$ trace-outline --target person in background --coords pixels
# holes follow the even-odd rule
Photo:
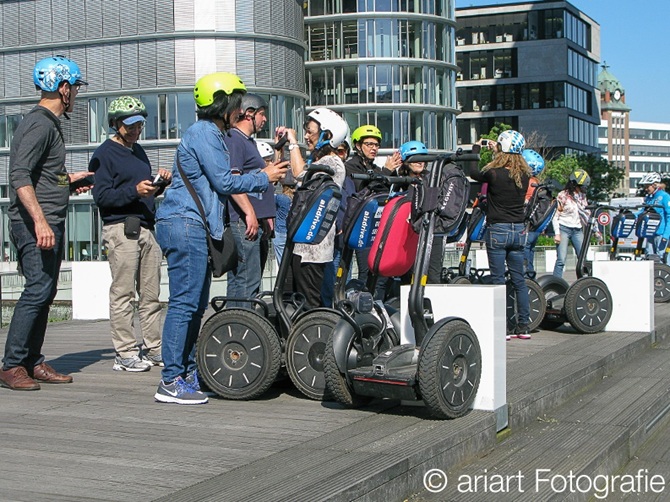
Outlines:
[[[345,164],[350,156],[351,148],[351,139],[348,134],[345,139],[336,150],[336,153]]]
[[[273,231],[276,212],[274,197],[274,187],[270,187],[267,191],[261,193],[241,194],[232,194],[228,202],[228,214],[238,253],[238,268],[227,273],[227,297],[247,299],[252,297],[260,291],[264,262],[263,256],[267,257],[268,240]],[[242,109],[243,113],[234,118],[231,128],[223,136],[230,155],[230,164],[233,174],[245,175],[257,172],[266,167],[266,163],[260,155],[253,136],[266,126],[268,105],[260,95],[248,93],[242,97]],[[244,306],[249,304],[231,301],[228,306]]]
[[[494,153],[492,161],[480,170],[470,163],[466,163],[466,174],[477,181],[488,183],[487,192],[488,207],[487,212],[487,227],[485,239],[492,284],[504,285],[506,268],[509,273],[516,294],[517,308],[516,326],[507,337],[507,341],[513,336],[520,339],[530,339],[529,322],[530,307],[528,289],[525,281],[523,268],[525,240],[524,216],[525,198],[532,172],[522,155],[526,143],[523,137],[518,131],[508,130],[499,135],[496,142],[489,140],[482,140],[483,146],[493,149]]]
[[[529,187],[526,196],[526,203],[527,205],[535,191],[537,184],[539,184],[539,177],[545,165],[544,160],[541,155],[534,150],[530,149],[524,149],[522,154],[532,172],[532,176],[529,182]],[[524,255],[525,273],[535,275],[534,262],[535,247],[538,239],[541,233],[536,231],[530,231],[527,236],[526,243],[524,250]]]
[[[643,203],[656,206],[654,209],[661,217],[661,221],[656,231],[654,238],[647,241],[646,250],[647,254],[658,255],[667,265],[668,261],[666,249],[670,240],[670,195],[665,190],[664,184],[662,183],[660,174],[654,172],[645,174],[638,184],[643,189],[645,198]]]
[[[232,175],[228,149],[224,141],[224,133],[230,126],[232,118],[242,113],[242,97],[246,92],[246,87],[238,76],[224,71],[202,76],[195,84],[194,91],[198,120],[186,130],[177,148],[173,169],[173,182],[157,212],[156,237],[167,260],[170,291],[162,338],[162,354],[165,366],[154,399],[159,402],[189,405],[206,403],[208,399],[201,391],[196,367],[195,348],[202,317],[208,305],[211,277],[208,261],[207,231],[215,239],[221,240],[223,236],[227,199],[233,193],[265,192],[269,185],[285,177],[286,163],[274,164],[255,173],[238,176]],[[193,197],[186,186],[181,171],[186,176],[202,203],[207,217],[204,222]]]
[[[57,293],[57,283],[64,251],[64,230],[70,192],[83,193],[92,187],[86,179],[92,172],[69,174],[65,169],[66,150],[59,117],[72,113],[80,87],[86,85],[79,67],[75,62],[60,55],[38,60],[33,71],[33,82],[41,94],[38,104],[22,119],[14,133],[10,149],[9,172],[9,206],[8,210],[10,239],[16,247],[19,270],[25,279],[25,287],[15,307],[7,335],[2,367],[0,371],[0,386],[15,390],[40,390],[40,383],[72,383],[73,377],[59,373],[46,362],[42,350],[47,328],[49,309]],[[75,182],[82,183],[77,189]]]
[[[102,244],[107,248],[112,281],[110,288],[110,324],[112,340],[116,354],[112,369],[118,371],[142,372],[163,364],[161,353],[161,334],[160,273],[162,253],[153,233],[155,222],[155,197],[163,192],[173,176],[167,169],[159,169],[158,174],[164,182],[154,186],[150,162],[144,150],[138,143],[147,115],[146,107],[142,101],[132,96],[121,96],[110,103],[108,110],[108,124],[116,132],[96,149],[89,164],[90,171],[94,172],[96,181],[92,193],[103,223]],[[134,325],[134,303],[139,297],[138,310],[145,354],[141,353],[136,340]]]
[[[586,190],[590,184],[590,178],[586,170],[578,169],[570,174],[569,179],[564,189],[557,194],[557,209],[552,222],[555,234],[554,239],[557,246],[557,257],[553,272],[554,276],[562,278],[568,253],[568,244],[571,243],[576,255],[579,255],[583,242],[583,221],[588,218]]]
[[[345,166],[335,151],[345,138],[349,130],[346,121],[338,114],[328,108],[317,108],[308,114],[304,127],[305,131],[304,137],[307,148],[311,153],[309,160],[312,165],[321,165],[331,168],[334,172],[333,181],[342,188],[346,174]],[[304,295],[309,306],[316,307],[323,305],[321,290],[327,263],[334,261],[336,228],[334,224],[320,244],[295,244],[292,263],[293,277],[295,290]],[[298,147],[296,132],[292,129],[281,127],[276,130],[277,137],[287,134],[293,176],[299,181],[304,175],[306,164]]]

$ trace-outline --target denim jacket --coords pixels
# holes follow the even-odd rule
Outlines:
[[[253,192],[262,192],[268,189],[269,183],[267,175],[261,172],[241,176],[230,173],[229,153],[223,139],[223,135],[214,123],[208,120],[199,120],[187,129],[177,149],[173,166],[173,176],[171,185],[166,191],[164,200],[158,208],[156,217],[157,221],[178,217],[184,217],[202,220],[195,202],[184,184],[176,162],[178,157],[182,168],[201,200],[206,214],[208,228],[213,239],[222,239],[226,204],[229,194]]]

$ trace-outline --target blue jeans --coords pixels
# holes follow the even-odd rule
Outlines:
[[[523,231],[525,225],[514,223],[497,223],[488,226],[486,233],[487,256],[493,284],[505,285],[506,264],[510,275],[511,281],[516,293],[518,318],[517,325],[528,325],[530,311],[528,289],[525,281],[523,268],[525,243],[527,235]]]
[[[568,246],[571,242],[577,256],[579,254],[583,244],[583,238],[584,236],[582,228],[573,228],[560,225],[560,242],[557,247],[557,258],[552,275],[562,278],[568,251]]]
[[[280,233],[275,230],[275,236],[273,240],[273,244],[276,260],[276,264],[278,268],[280,264],[283,256],[287,238],[287,233]]]
[[[195,349],[203,315],[207,307],[211,282],[211,274],[208,264],[208,248],[205,228],[202,222],[190,218],[174,216],[168,219],[158,221],[156,225],[156,238],[167,260],[169,283],[169,296],[167,312],[163,328],[162,341],[162,355],[165,366],[162,370],[162,380],[168,384],[180,376],[184,377],[196,369]]]
[[[666,250],[662,247],[663,235],[656,235],[651,239],[647,239],[645,247],[646,255],[657,255],[661,259],[663,263],[668,264],[670,261],[670,252],[664,261],[663,258]]]
[[[227,289],[226,296],[238,298],[250,298],[259,292],[262,276],[260,249],[261,240],[263,232],[259,225],[257,238],[254,241],[245,239],[246,226],[243,220],[237,220],[230,223],[238,253],[238,263],[236,272],[230,271],[227,275]],[[227,306],[248,306],[248,303],[239,303],[231,302]]]
[[[534,258],[536,242],[541,234],[533,231],[527,233],[527,237],[526,244],[524,248],[525,272],[534,272]]]
[[[321,291],[321,297],[324,306],[329,307],[333,306],[334,296],[334,289],[336,280],[336,276],[342,254],[342,250],[337,248],[334,249],[333,261],[326,263]]]
[[[17,250],[19,266],[25,279],[25,287],[16,305],[7,335],[3,364],[5,370],[20,366],[30,368],[43,362],[44,358],[41,352],[47,326],[49,309],[57,293],[57,282],[63,255],[64,223],[50,226],[55,236],[55,246],[50,250],[41,250],[36,247],[36,239],[33,226],[28,226],[21,222],[12,222],[10,228],[11,238]]]

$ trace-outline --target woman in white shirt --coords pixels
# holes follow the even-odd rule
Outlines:
[[[554,276],[562,278],[568,251],[568,244],[571,243],[576,254],[579,255],[583,242],[583,220],[588,217],[586,191],[590,183],[590,178],[587,172],[581,169],[577,169],[570,176],[569,180],[564,189],[557,196],[557,210],[552,222],[555,234],[554,238],[557,246],[557,257],[553,272]]]

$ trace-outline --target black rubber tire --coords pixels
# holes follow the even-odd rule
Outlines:
[[[333,338],[329,335],[324,356],[324,374],[327,388],[335,400],[347,407],[352,408],[357,408],[368,404],[373,398],[369,396],[364,396],[358,395],[353,392],[353,387],[346,375],[341,373],[336,363],[333,345]],[[367,330],[378,330],[380,325],[378,320],[372,314],[359,314],[354,317],[364,336]],[[380,347],[380,351],[389,349],[391,345],[389,341]],[[354,346],[350,350],[356,350],[357,343],[354,339]],[[343,320],[339,322],[347,322]]]
[[[603,331],[610,319],[612,314],[613,301],[612,296],[606,285],[602,280],[592,277],[583,277],[571,285],[565,296],[564,311],[568,321],[576,331],[587,334],[596,333]]]
[[[670,266],[660,263],[654,263],[654,303],[664,303],[670,301]]]
[[[529,325],[529,330],[533,331],[537,329],[543,321],[546,311],[547,304],[543,289],[533,280],[526,278],[525,281],[528,288],[530,312]],[[517,313],[516,298],[516,293],[510,281],[506,282],[507,292],[507,322],[508,328],[516,326]]]
[[[332,398],[327,391],[323,367],[323,359],[327,341],[335,326],[341,318],[337,312],[325,311],[315,311],[301,317],[292,328],[286,340],[285,361],[287,371],[296,388],[307,397],[314,400],[328,400]]]
[[[456,276],[451,280],[450,284],[472,284],[472,283],[468,277],[464,276]]]
[[[476,334],[466,322],[458,320],[434,324],[435,332],[423,349],[420,356],[418,372],[419,386],[422,398],[434,417],[441,418],[457,418],[466,414],[472,405],[478,389],[482,365],[480,348]]]
[[[274,382],[281,367],[281,346],[279,338],[273,326],[263,317],[248,310],[235,308],[223,310],[208,319],[202,329],[198,339],[196,353],[199,376],[209,388],[223,398],[234,400],[249,400],[262,396]]]
[[[538,277],[536,281],[541,288],[545,298],[545,309],[548,308],[548,304],[555,296],[564,296],[570,286],[564,279],[551,275],[544,275],[539,277]],[[546,330],[555,330],[562,326],[566,321],[564,315],[561,315],[559,319],[555,319],[553,315],[549,318],[546,312],[544,317],[540,323],[539,328]]]

